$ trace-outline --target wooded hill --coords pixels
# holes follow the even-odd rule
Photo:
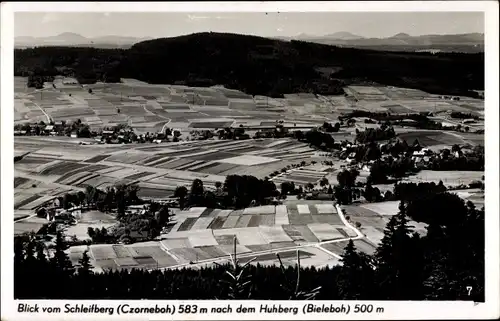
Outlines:
[[[184,84],[194,86],[207,86],[219,84],[254,95],[267,95],[280,98],[285,93],[308,92],[323,94],[342,94],[342,85],[360,83],[371,83],[419,89],[432,93],[474,96],[478,95],[472,91],[484,89],[484,54],[441,53],[437,54],[424,53],[390,52],[345,48],[293,40],[289,42],[253,36],[216,33],[199,33],[179,37],[150,40],[138,43],[128,49],[108,49],[61,47],[44,47],[15,50],[15,76],[52,76],[58,74],[74,75],[81,83],[91,83],[97,81],[117,82],[121,78],[133,78],[156,84]]]

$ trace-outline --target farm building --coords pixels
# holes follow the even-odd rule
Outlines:
[[[365,165],[362,166],[361,170],[365,171],[366,172],[370,172],[370,168],[371,170],[370,166],[369,166],[365,164]]]
[[[106,138],[107,137],[113,136],[114,135],[114,131],[110,130],[105,130],[103,131],[102,132],[102,137]]]
[[[420,157],[432,155],[434,153],[428,148],[423,148],[419,151],[414,151],[412,155],[413,157],[417,157],[420,156]]]
[[[131,205],[127,207],[126,213],[129,214],[138,214],[142,215],[146,213],[146,207],[143,205]]]
[[[314,193],[307,193],[305,197],[305,199],[310,200],[316,200],[327,201],[331,201],[333,198],[333,194],[323,193],[317,193],[312,192]]]
[[[54,126],[52,125],[48,125],[42,130],[46,133],[49,133],[54,130]]]

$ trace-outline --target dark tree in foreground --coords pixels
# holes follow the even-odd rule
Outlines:
[[[399,214],[392,216],[384,232],[384,236],[379,247],[375,255],[376,265],[376,277],[381,299],[388,300],[400,299],[407,300],[418,300],[422,299],[422,275],[421,271],[422,263],[422,258],[419,251],[412,251],[418,245],[418,241],[414,241],[408,221],[405,204],[402,202],[399,207]]]
[[[184,186],[179,186],[175,189],[174,196],[175,197],[179,198],[179,205],[181,209],[184,208],[185,204],[185,199],[188,193],[188,189]]]
[[[341,261],[342,261],[342,269],[338,276],[337,284],[340,297],[345,300],[367,300],[373,297],[374,281],[374,271],[372,262],[370,257],[363,253],[359,253],[356,249],[352,240],[350,240],[344,250]]]

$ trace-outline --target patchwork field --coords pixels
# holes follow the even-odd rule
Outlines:
[[[362,223],[359,228],[361,238],[353,227],[346,225],[332,204],[315,201],[293,201],[284,205],[255,207],[235,211],[195,207],[187,210],[176,212],[175,223],[171,231],[160,236],[161,240],[129,245],[93,245],[89,247],[93,264],[98,269],[119,269],[142,268],[150,269],[175,268],[186,266],[196,267],[226,260],[234,251],[234,242],[241,262],[256,258],[254,263],[265,264],[278,264],[276,255],[278,252],[285,265],[294,264],[298,250],[302,263],[306,266],[320,266],[341,264],[339,259],[349,239],[353,238],[356,249],[372,255],[383,236],[383,232],[390,216],[396,214],[398,202],[387,202],[359,205],[342,206],[344,212],[351,225]],[[426,224],[409,221],[414,230],[423,236],[426,232]],[[82,247],[70,248],[71,257],[77,260]],[[476,190],[466,191],[469,197],[476,195]],[[91,214],[88,222],[100,217]],[[330,218],[322,222],[319,217]]]
[[[251,96],[238,91],[219,87],[204,88],[168,85],[152,85],[132,79],[123,79],[121,83],[100,83],[82,86],[76,83],[72,84],[59,77],[54,80],[54,85],[40,90],[26,88],[27,78],[15,77],[15,100],[14,109],[15,121],[19,123],[30,121],[48,121],[47,116],[56,121],[80,119],[90,124],[92,129],[97,129],[118,124],[129,124],[138,133],[160,131],[165,123],[171,122],[177,128],[185,131],[202,128],[211,129],[230,127],[241,117],[246,117],[248,121],[255,121],[259,122],[270,119],[285,119],[286,109],[278,107],[288,101],[278,102],[271,99],[271,103],[265,104]]]
[[[67,137],[15,137],[15,149],[18,154],[27,154],[14,164],[19,177],[15,183],[16,189],[28,186],[21,180],[24,176],[55,184],[68,190],[81,189],[89,184],[101,188],[122,183],[137,183],[141,186],[140,197],[163,198],[170,196],[177,186],[182,185],[189,186],[196,177],[202,179],[206,188],[214,188],[216,182],[223,182],[226,176],[231,174],[246,175],[253,175],[259,178],[263,178],[292,164],[297,164],[304,160],[309,161],[315,157],[315,151],[305,144],[291,139],[266,139],[241,141],[225,140],[213,140],[172,143],[165,145],[78,145],[78,139],[71,140]],[[301,183],[314,182],[322,177],[322,173],[304,169],[291,174],[286,180],[295,181]]]
[[[305,201],[301,204],[290,204],[275,206],[263,206],[234,211],[198,207],[176,212],[174,225],[170,232],[160,235],[161,240],[129,245],[93,245],[89,246],[92,262],[97,269],[164,268],[175,268],[188,265],[210,264],[216,261],[225,260],[234,252],[234,242],[236,241],[236,250],[243,262],[256,257],[255,263],[266,264],[277,264],[276,252],[286,264],[294,264],[298,249],[304,265],[337,265],[340,252],[321,249],[318,245],[342,242],[351,238],[356,238],[357,234],[352,228],[344,224],[333,204]],[[111,220],[106,221],[105,214],[89,213],[84,227],[99,223],[107,227],[111,225]],[[81,247],[70,248],[70,256],[77,262]],[[290,219],[298,212],[297,208],[301,209],[303,219],[293,223]],[[71,230],[74,234],[78,236],[77,231]]]

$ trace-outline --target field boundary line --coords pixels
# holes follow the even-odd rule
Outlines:
[[[16,220],[13,222],[16,223],[21,222],[32,218],[38,216],[35,214],[34,214],[27,216],[27,217]]]
[[[343,258],[341,256],[330,251],[324,248],[323,248],[319,243],[313,246],[324,252],[338,259],[339,259]]]

